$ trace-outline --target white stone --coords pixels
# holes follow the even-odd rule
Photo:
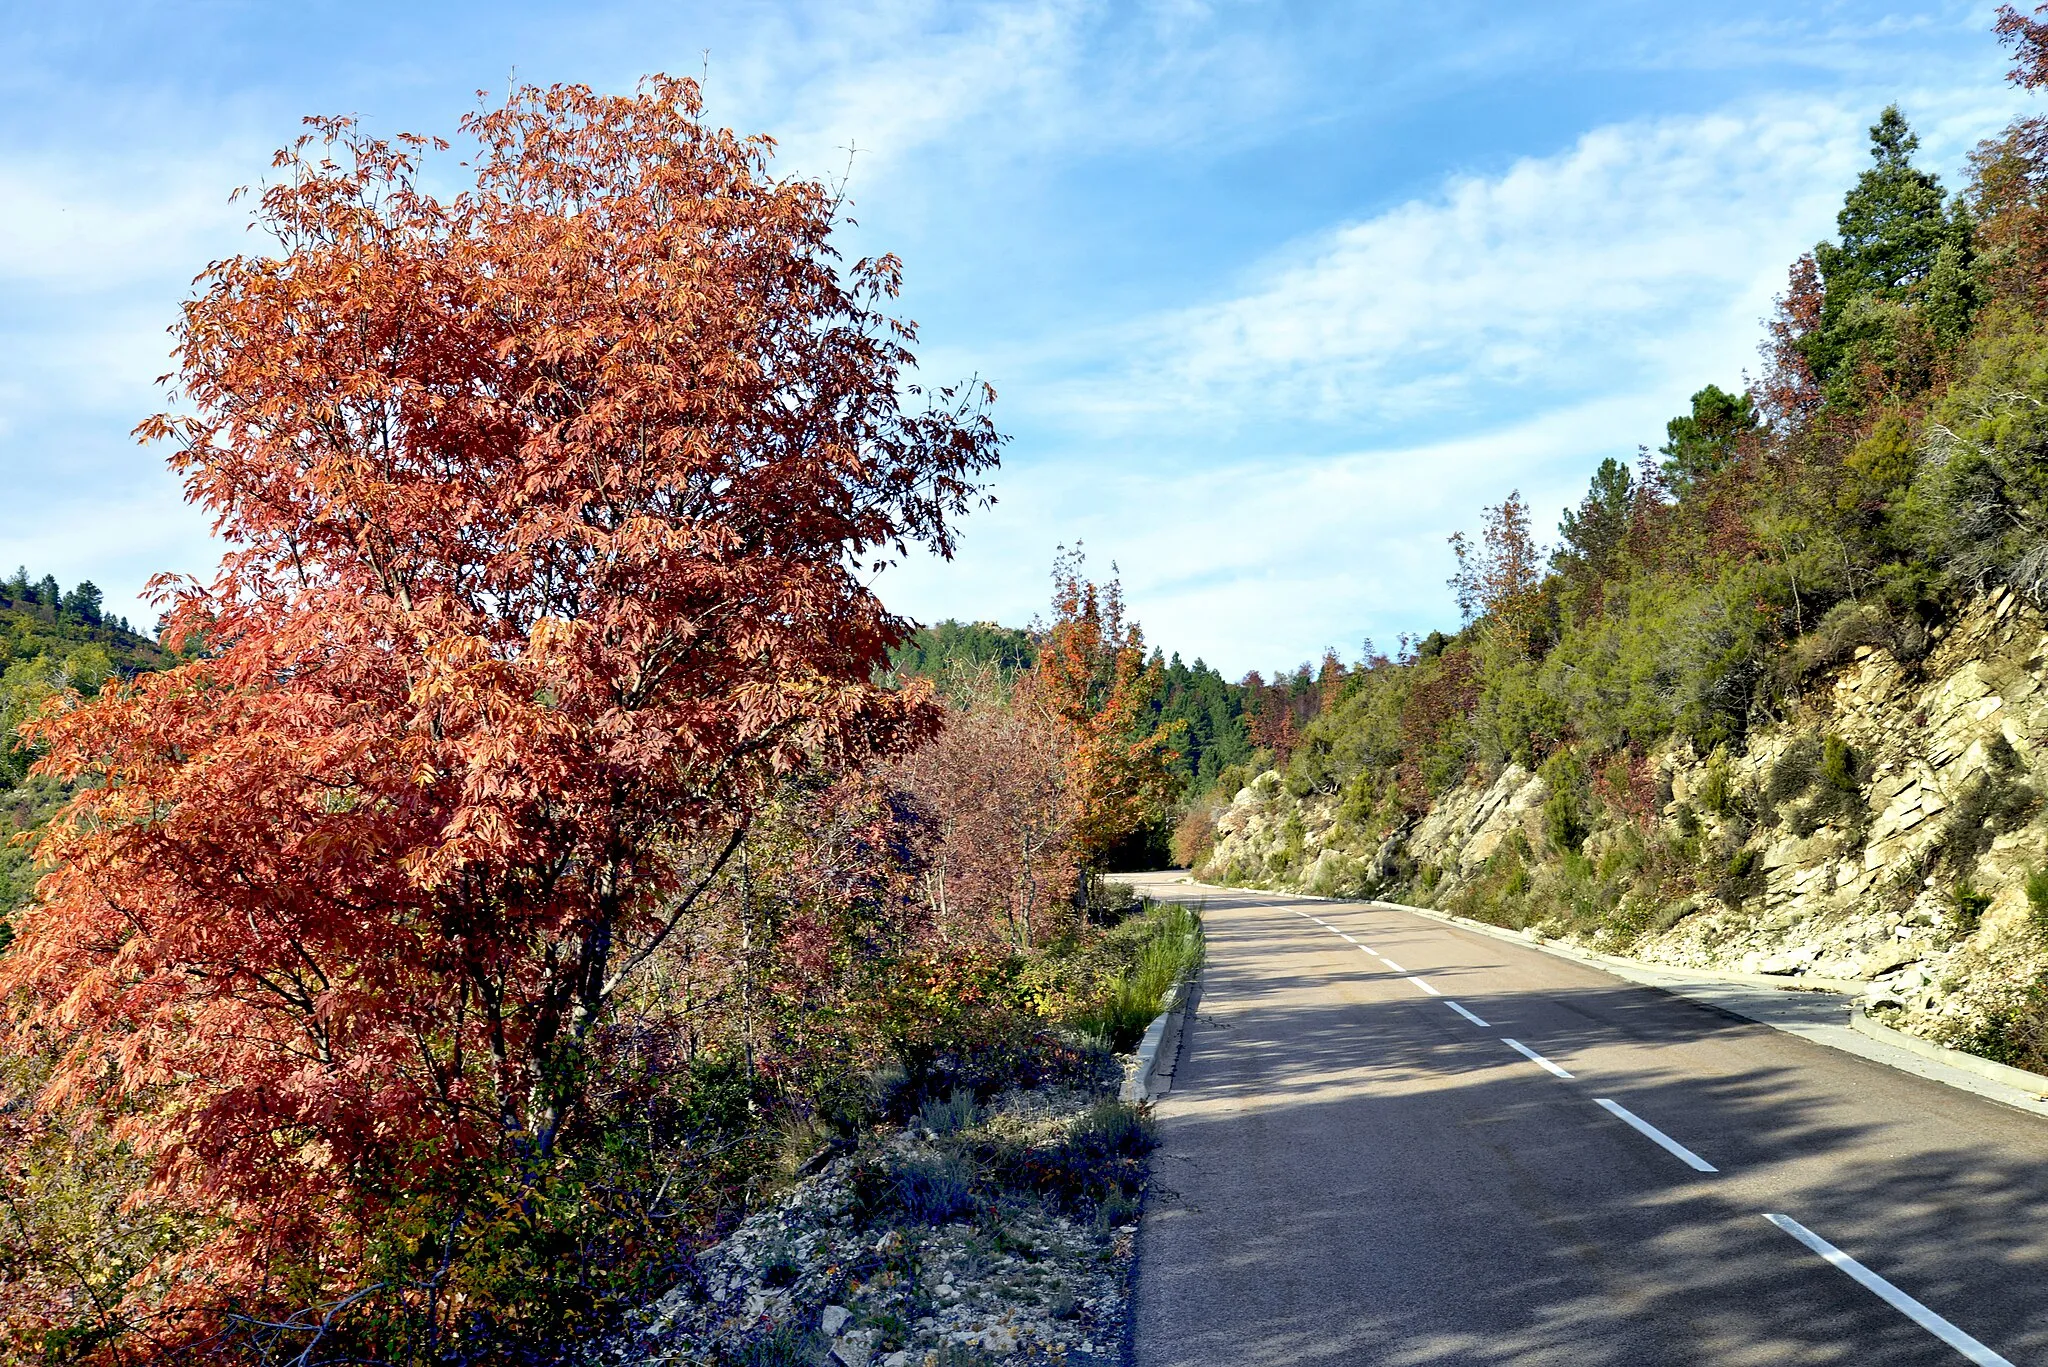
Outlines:
[[[820,1316],[820,1330],[828,1336],[837,1336],[851,1317],[851,1313],[846,1307],[838,1305],[827,1305]]]
[[[872,1367],[874,1332],[867,1330],[851,1331],[835,1341],[832,1348],[832,1356],[845,1367]]]

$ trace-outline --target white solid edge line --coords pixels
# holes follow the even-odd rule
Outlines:
[[[1445,999],[1445,1004],[1472,1023],[1482,1028],[1490,1028],[1490,1024],[1454,1000]]]
[[[1391,960],[1382,955],[1375,955],[1390,969],[1396,972],[1405,974],[1406,970]]]
[[[1697,1171],[1715,1174],[1719,1169],[1610,1099],[1596,1099],[1596,1103]]]
[[[1765,1214],[1763,1218],[1792,1236],[1821,1257],[1972,1362],[1984,1367],[2014,1367],[2010,1360],[1994,1351],[1790,1217],[1782,1214]]]
[[[1431,996],[1441,996],[1441,992],[1424,980],[1414,976],[1408,976],[1406,980]]]
[[[1503,1038],[1502,1042],[1556,1076],[1569,1079],[1574,1076],[1569,1072],[1513,1038]]]

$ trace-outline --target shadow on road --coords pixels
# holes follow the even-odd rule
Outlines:
[[[1263,899],[1210,896],[1203,1011],[1189,1026],[1173,1092],[1160,1106],[1164,1140],[1140,1250],[1137,1359],[1140,1364],[1695,1363],[1951,1363],[1957,1355],[1760,1219],[1765,1210],[1789,1212],[2017,1362],[2048,1360],[2042,1229],[2048,1218],[2048,1131],[2040,1121],[1594,971],[1362,906],[1314,909],[1412,970],[1425,950],[1465,956],[1457,967],[1429,966],[1428,980],[1493,1024],[1480,1030],[1334,936]],[[1699,1175],[1592,1104],[1610,1096],[1719,1165],[1720,1175]],[[1579,1076],[1553,1079],[1499,1043],[1515,1032]]]

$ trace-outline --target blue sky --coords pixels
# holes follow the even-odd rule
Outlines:
[[[448,132],[480,88],[570,80],[621,90],[649,70],[706,75],[713,119],[780,139],[782,170],[851,179],[851,250],[901,254],[927,379],[979,375],[996,385],[1009,446],[993,509],[973,515],[954,563],[913,562],[884,577],[884,597],[910,615],[1027,621],[1044,603],[1054,546],[1081,539],[1098,570],[1114,559],[1151,640],[1237,674],[1452,622],[1445,537],[1518,486],[1550,525],[1604,455],[1633,456],[1702,383],[1739,384],[1790,259],[1828,231],[1878,109],[1896,99],[1924,138],[1922,160],[1953,184],[1969,146],[2030,106],[2004,84],[1987,5],[1562,3],[959,3],[219,3],[13,4],[0,34],[0,563],[97,581],[130,617],[151,572],[206,570],[217,552],[161,462],[125,435],[153,407],[173,313],[203,263],[246,244],[229,190],[258,180],[305,113],[356,112],[376,131]]]

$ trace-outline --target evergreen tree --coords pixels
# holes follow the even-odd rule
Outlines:
[[[1914,166],[1911,159],[1920,143],[1896,105],[1888,106],[1870,130],[1872,164],[1848,193],[1837,219],[1839,242],[1821,241],[1813,252],[1824,285],[1819,324],[1800,344],[1814,375],[1823,384],[1850,368],[1856,356],[1884,339],[1882,304],[1902,302],[1934,277],[1946,246],[1950,254],[1940,280],[1942,318],[1931,321],[1960,331],[1953,321],[1959,309],[1966,322],[1970,302],[1966,287],[1971,231],[1967,214],[1950,212],[1939,178]]]
[[[62,598],[62,611],[67,617],[89,626],[99,626],[102,620],[103,598],[101,590],[89,580],[80,582],[73,591]]]
[[[1737,453],[1741,437],[1757,430],[1761,424],[1750,395],[1736,396],[1710,383],[1691,397],[1691,413],[1671,419],[1667,425],[1667,442],[1659,450],[1666,457],[1662,467],[1673,493],[1682,496],[1700,482],[1726,467]],[[1607,469],[1605,465],[1595,479],[1596,490]],[[1625,522],[1626,501],[1619,505]],[[1625,487],[1628,472],[1621,471]],[[1610,459],[1606,465],[1620,465]]]

